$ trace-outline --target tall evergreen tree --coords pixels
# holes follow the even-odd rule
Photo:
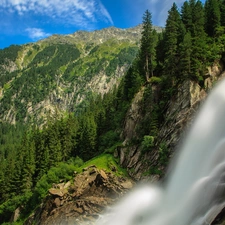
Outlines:
[[[183,41],[180,45],[179,48],[180,48],[179,52],[180,56],[180,60],[179,64],[180,72],[184,78],[188,78],[191,72],[191,62],[192,44],[192,40],[190,32],[187,32],[184,37]]]
[[[80,116],[79,125],[78,136],[78,150],[77,152],[81,158],[85,160],[85,161],[91,158],[96,155],[96,147],[97,141],[96,137],[97,133],[97,125],[94,119],[94,115],[90,112],[86,112],[84,115]]]
[[[155,67],[155,46],[153,34],[152,25],[152,18],[151,13],[147,10],[146,10],[143,17],[143,28],[141,40],[140,53],[139,52],[140,62],[140,72],[145,74],[145,78],[148,82],[149,77],[152,76],[153,76],[153,72]]]
[[[224,26],[225,28],[225,0],[221,0],[220,8],[221,14],[221,26]]]
[[[211,37],[215,37],[217,33],[217,29],[220,27],[221,23],[221,17],[220,4],[219,0],[206,0],[205,5],[205,16],[206,20],[205,27],[207,34]]]
[[[55,165],[62,160],[62,155],[60,139],[59,126],[60,126],[59,121],[55,121],[57,122],[50,124],[48,128],[47,129],[47,134],[48,146],[50,156],[49,161],[50,166],[54,166]]]
[[[174,3],[172,7],[169,11],[168,17],[166,22],[165,33],[165,53],[164,70],[164,74],[170,76],[171,81],[174,75],[175,76],[177,72],[178,56],[178,49],[181,33],[181,24],[182,24],[180,15],[178,11],[177,5]]]
[[[192,47],[191,68],[191,74],[193,78],[198,78],[196,79],[201,80],[202,78],[201,76],[204,71],[204,63],[206,63],[206,46],[207,48],[206,39],[206,34],[204,29],[204,25],[205,19],[204,21],[205,16],[204,12],[204,8],[200,0],[198,0],[193,7],[192,12],[193,24],[192,43]]]
[[[133,98],[135,93],[139,90],[140,87],[142,82],[142,78],[139,73],[137,63],[138,63],[137,58],[133,63],[131,67],[128,70],[124,78],[124,88],[123,92],[124,99],[129,101]]]
[[[181,8],[181,18],[187,32],[192,32],[193,28],[192,15],[192,11],[190,5],[188,1],[187,2],[186,0]]]
[[[35,169],[35,148],[34,141],[28,140],[27,139],[28,143],[24,146],[26,146],[26,150],[24,147],[25,152],[23,161],[22,174],[22,187],[21,187],[23,192],[30,191],[33,186]]]
[[[192,37],[198,36],[202,38],[203,39],[205,39],[205,33],[204,29],[205,19],[204,8],[201,1],[199,0],[198,0],[194,6],[192,10],[192,16],[193,28]]]
[[[162,33],[158,33],[158,39],[156,47],[156,59],[157,65],[155,70],[156,72],[156,76],[161,76],[163,73],[163,69],[165,57],[165,40],[166,42],[165,35],[165,31],[160,32]]]

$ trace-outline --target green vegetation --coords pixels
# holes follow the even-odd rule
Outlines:
[[[13,45],[12,44],[9,48],[3,49],[0,50],[0,63],[1,67],[3,65],[9,65],[9,60],[15,61],[17,59],[18,53],[22,48],[21,46]]]
[[[79,172],[80,172],[85,168],[94,165],[98,168],[100,169],[104,169],[105,171],[110,172],[114,171],[115,174],[119,176],[127,176],[127,171],[119,166],[118,163],[117,159],[114,158],[113,155],[109,154],[102,154],[98,156],[97,156],[86,162],[80,167],[76,170]]]
[[[80,171],[84,167],[93,164],[108,171],[115,170],[116,175],[124,175],[124,171],[117,165],[117,160],[112,156],[113,150],[119,146],[119,130],[115,131],[119,126],[123,117],[119,118],[114,114],[116,105],[113,101],[116,93],[111,92],[102,97],[100,96],[90,102],[85,111],[78,115],[73,114],[69,114],[64,118],[49,119],[47,124],[41,128],[33,126],[30,130],[25,132],[20,128],[21,135],[15,140],[19,143],[14,143],[13,135],[17,131],[15,127],[9,127],[2,124],[2,133],[4,134],[1,141],[4,151],[0,151],[1,160],[0,169],[0,197],[1,195],[0,209],[2,206],[1,222],[8,221],[11,214],[19,205],[24,204],[29,206],[25,210],[23,216],[30,213],[30,209],[34,209],[47,192],[52,183],[62,179],[69,180],[74,170]],[[83,163],[77,157],[87,161],[94,157],[93,161],[86,162],[82,168],[77,168]],[[12,132],[12,137],[7,135],[11,128]],[[10,144],[13,145],[14,151],[11,151]],[[101,153],[108,152],[98,157]]]
[[[9,221],[12,213],[18,206],[24,206],[23,219],[39,204],[53,182],[57,182],[61,179],[70,180],[74,170],[80,171],[84,168],[93,164],[107,171],[114,171],[118,175],[126,175],[125,171],[118,166],[118,160],[113,157],[114,150],[121,147],[121,133],[123,129],[124,120],[133,98],[140,89],[143,91],[140,114],[141,120],[132,143],[142,149],[142,158],[154,150],[158,155],[158,162],[151,166],[146,174],[163,174],[163,169],[167,164],[170,153],[166,141],[158,139],[158,132],[166,120],[165,115],[169,100],[175,95],[180,84],[187,80],[192,80],[200,84],[204,89],[204,82],[207,66],[220,61],[225,61],[225,15],[224,0],[207,0],[204,5],[198,0],[190,0],[184,2],[180,11],[174,2],[168,13],[168,17],[164,31],[158,34],[152,29],[151,14],[147,9],[143,17],[143,28],[139,52],[136,45],[125,41],[111,39],[101,44],[90,43],[86,46],[81,43],[62,42],[52,43],[50,41],[29,46],[28,51],[23,52],[25,47],[14,46],[0,51],[1,80],[0,84],[3,91],[0,103],[0,223]],[[107,75],[108,83],[112,77],[117,76],[116,71],[120,66],[128,69],[118,86],[104,95],[99,95],[85,85],[103,71]],[[31,112],[48,97],[55,103],[54,108],[55,114],[53,119],[46,105],[45,114],[47,121],[43,126],[42,119],[28,113],[28,107]],[[62,96],[71,101],[65,111],[61,107],[61,97],[55,96]],[[17,64],[22,61],[21,67],[15,67],[12,72],[7,66]],[[75,104],[79,96],[84,99],[79,106]],[[17,122],[13,125],[5,122],[6,114],[8,121]]]
[[[0,51],[0,65],[2,68],[0,75],[0,88],[3,88],[3,94],[0,101],[1,106],[0,111],[0,119],[7,115],[10,110],[13,118],[18,122],[36,123],[41,124],[43,118],[46,118],[48,112],[43,111],[40,107],[42,116],[38,117],[33,114],[33,112],[29,112],[30,106],[35,107],[39,104],[51,98],[51,103],[53,108],[57,108],[61,105],[60,98],[70,98],[71,93],[73,97],[67,107],[68,111],[79,110],[86,106],[85,101],[89,101],[92,96],[97,94],[92,91],[85,88],[85,85],[93,79],[97,79],[98,74],[102,72],[108,76],[107,80],[108,82],[114,77],[118,77],[117,69],[123,67],[126,69],[132,62],[135,57],[138,50],[137,45],[133,44],[126,40],[120,40],[110,39],[100,44],[89,44],[89,53],[85,53],[81,44],[60,43],[51,43],[45,42],[37,44],[33,44],[21,47],[17,46],[12,46]],[[79,106],[77,102],[79,98],[83,99]]]
[[[36,206],[37,202],[41,202],[42,199],[47,196],[48,191],[52,186],[53,183],[57,184],[57,183],[70,181],[71,180],[72,181],[73,179],[74,171],[77,171],[83,163],[81,159],[77,158],[76,158],[72,164],[70,161],[70,164],[66,163],[62,163],[62,162],[57,165],[57,167],[53,167],[45,174],[40,178],[36,185],[34,189],[34,193],[32,199],[30,200],[36,204],[33,205]]]
[[[154,148],[154,137],[152,136],[145,135],[141,144],[141,148],[143,152],[150,151],[153,146]]]
[[[140,50],[139,55],[139,64],[140,66],[139,71],[141,74],[145,74],[145,78],[147,82],[148,81],[150,76],[153,76],[153,72],[155,68],[156,64],[155,59],[155,52],[156,40],[157,40],[156,36],[157,36],[156,32],[153,32],[152,26],[151,15],[151,14],[147,9],[143,17],[143,28],[141,42]]]

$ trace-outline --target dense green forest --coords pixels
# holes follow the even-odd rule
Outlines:
[[[164,113],[171,97],[176,93],[178,85],[186,80],[193,80],[197,82],[204,88],[204,81],[208,66],[221,61],[225,62],[225,0],[206,0],[204,6],[200,1],[191,0],[185,1],[180,10],[174,3],[168,13],[165,29],[160,33],[156,33],[152,26],[151,13],[147,10],[143,16],[143,27],[139,50],[133,62],[117,88],[104,95],[90,96],[89,101],[80,111],[75,113],[72,111],[63,116],[56,112],[54,118],[49,117],[46,124],[41,127],[34,124],[29,128],[22,123],[17,123],[13,125],[2,122],[0,124],[0,223],[9,221],[13,211],[20,206],[23,211],[21,218],[22,222],[42,200],[51,184],[63,178],[70,179],[73,169],[84,162],[100,154],[109,153],[122,143],[120,136],[122,126],[126,113],[133,98],[140,88],[144,86],[145,90],[143,102],[143,112],[146,116],[139,133],[139,137],[134,141],[143,147],[143,154],[154,145],[154,140],[160,127],[165,119]],[[40,58],[48,60],[53,54],[57,54],[59,46],[53,47],[49,46],[41,55],[37,54],[32,62],[38,66]],[[111,73],[118,63],[126,57],[126,51],[134,51],[128,49],[120,51],[120,56],[113,59],[106,73]],[[59,62],[49,61],[44,68],[48,70],[49,86],[52,82],[51,67],[64,65],[63,60],[59,58]],[[71,59],[75,60],[80,54],[76,47],[65,49],[65,52],[69,50]],[[73,63],[65,71],[64,75],[72,82],[74,78],[73,73]],[[37,69],[25,71],[25,73],[34,74],[31,78],[34,86],[37,82],[36,78]],[[90,70],[97,70],[104,62],[104,56],[98,65],[87,64]],[[159,93],[159,98],[153,99],[152,86],[157,86]],[[166,150],[159,155],[162,164],[166,165]],[[21,47],[13,46],[8,53],[14,55]],[[25,101],[29,101],[28,96],[24,93]],[[0,79],[11,79],[3,75]],[[31,99],[42,98],[45,93],[44,94]],[[93,48],[92,53],[96,52],[99,48]],[[18,116],[23,116],[23,112],[19,112]],[[5,101],[11,97],[10,92]],[[39,75],[43,74],[42,71],[37,71]],[[24,92],[29,88],[25,87]],[[15,83],[13,88],[17,88]],[[18,101],[18,105],[23,103]]]
[[[48,40],[38,43],[30,44],[22,46],[12,46],[6,49],[0,50],[0,80],[0,120],[6,121],[10,123],[34,123],[40,125],[44,123],[47,115],[57,108],[61,111],[77,111],[84,106],[91,96],[102,91],[95,79],[100,79],[104,74],[107,84],[113,79],[118,80],[120,75],[116,70],[119,68],[127,68],[132,62],[136,55],[138,49],[137,45],[134,41],[125,39],[120,40],[110,39],[105,40],[103,43],[83,42],[74,38],[65,37],[66,41],[60,35],[57,42],[52,42]],[[95,86],[88,87],[95,82]]]

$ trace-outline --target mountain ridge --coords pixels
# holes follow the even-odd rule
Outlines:
[[[13,46],[1,51],[2,55],[6,52],[6,57],[1,60],[0,67],[2,68],[0,77],[4,79],[0,87],[0,96],[1,116],[0,120],[9,122],[14,124],[18,121],[30,121],[29,116],[36,118],[35,114],[40,116],[37,120],[39,124],[43,123],[49,110],[51,115],[58,111],[71,111],[85,100],[87,96],[96,93],[106,93],[113,88],[113,86],[118,85],[121,78],[125,73],[136,56],[138,49],[142,26],[140,25],[133,28],[123,29],[111,27],[96,31],[91,32],[83,31],[78,31],[72,34],[66,35],[54,35],[34,43],[17,46]],[[35,89],[35,84],[30,85],[23,99],[20,94],[25,92],[23,87],[25,81],[34,82],[29,78],[33,75],[39,88]],[[38,97],[36,104],[33,100]],[[75,98],[74,102],[68,100]],[[11,53],[14,52],[13,58]]]

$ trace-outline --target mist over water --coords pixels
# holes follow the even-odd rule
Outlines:
[[[225,205],[225,80],[221,81],[210,94],[197,116],[193,125],[189,131],[178,154],[171,163],[171,171],[167,181],[164,185],[148,185],[137,188],[98,220],[98,225],[192,225],[200,225],[209,224],[214,217]]]

